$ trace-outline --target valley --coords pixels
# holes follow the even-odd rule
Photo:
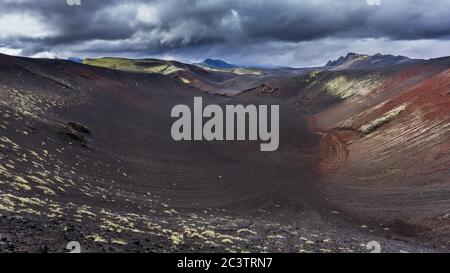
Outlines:
[[[238,73],[222,70],[235,68],[205,69],[201,66],[156,60],[122,60],[119,68],[116,62],[90,60],[88,64],[52,59],[32,59],[0,55],[0,252],[66,252],[67,242],[78,241],[85,252],[368,252],[367,243],[378,241],[384,252],[424,252],[449,251],[450,198],[449,117],[450,59],[413,60],[382,58],[386,65],[366,68],[363,62],[354,67],[355,59],[353,55],[339,61],[339,66],[298,69],[260,69],[258,73]],[[192,105],[195,96],[201,96],[205,104],[280,105],[279,150],[261,154],[258,141],[215,142],[200,141],[176,142],[171,138],[171,109],[178,104]]]

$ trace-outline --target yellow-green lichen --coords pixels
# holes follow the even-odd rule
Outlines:
[[[399,116],[402,112],[406,110],[407,105],[403,104],[390,111],[386,113],[381,117],[376,119],[369,123],[360,127],[359,132],[364,135],[369,134],[385,124],[393,120]]]

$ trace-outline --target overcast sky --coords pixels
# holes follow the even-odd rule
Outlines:
[[[207,58],[221,58],[232,63],[257,65],[266,64],[282,66],[308,66],[323,65],[330,59],[334,59],[349,52],[368,53],[388,53],[416,58],[430,58],[450,55],[450,0],[254,0],[37,0],[0,0],[0,52],[9,54],[38,57],[94,57],[101,56],[154,57],[179,60],[186,62],[197,62]],[[81,5],[70,5],[66,2],[81,1]],[[382,5],[368,5],[380,1]]]

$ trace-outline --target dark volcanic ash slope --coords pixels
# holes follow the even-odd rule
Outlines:
[[[301,112],[309,114],[311,122],[321,136],[321,187],[330,202],[346,211],[351,217],[365,219],[375,225],[382,225],[406,237],[420,237],[430,241],[439,241],[447,244],[450,233],[450,158],[448,152],[450,141],[450,99],[449,95],[450,81],[450,58],[443,58],[394,66],[383,69],[358,69],[338,71],[326,71],[318,70],[303,76],[271,82],[242,94],[245,97],[262,97],[274,101],[279,100],[287,102],[296,107]]]
[[[245,103],[246,99],[207,95],[167,76],[143,73],[129,73],[58,60],[36,60],[0,55],[0,236],[0,251],[40,251],[63,252],[69,241],[80,241],[83,251],[115,251],[160,252],[177,251],[328,252],[366,252],[365,243],[374,240],[380,241],[385,251],[430,251],[426,247],[385,239],[391,233],[375,228],[366,229],[340,219],[339,215],[330,208],[322,206],[316,182],[320,169],[318,149],[320,144],[320,137],[309,128],[304,119],[286,104],[281,109],[281,144],[279,152],[266,154],[259,153],[259,143],[237,142],[218,143],[196,142],[174,142],[170,136],[170,109],[180,103],[191,105],[194,95],[202,94],[206,103]]]

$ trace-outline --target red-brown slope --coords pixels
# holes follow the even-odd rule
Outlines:
[[[323,183],[332,203],[337,204],[350,214],[363,218],[370,216],[375,223],[389,226],[407,235],[423,234],[446,242],[450,232],[450,154],[448,150],[450,146],[450,68],[430,76],[430,71],[438,71],[443,69],[427,65],[408,69],[394,74],[380,87],[365,96],[356,96],[317,114],[316,119],[325,131],[322,144],[322,160]]]
[[[262,97],[272,102],[282,101],[292,104],[301,112],[308,114],[311,125],[321,139],[320,149],[321,161],[319,165],[322,174],[318,188],[322,190],[331,204],[339,208],[349,216],[376,226],[382,225],[388,229],[392,229],[411,238],[423,235],[447,244],[450,230],[450,145],[450,58],[442,58],[377,69],[330,71],[314,71],[302,76],[273,80],[240,95],[249,98]]]

